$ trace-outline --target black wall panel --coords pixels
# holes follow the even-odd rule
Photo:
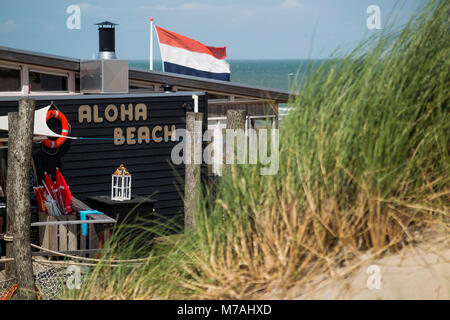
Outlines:
[[[110,194],[111,175],[122,162],[132,175],[132,194],[144,196],[154,194],[153,198],[158,201],[155,207],[159,213],[169,216],[182,214],[183,210],[182,196],[183,192],[184,165],[174,165],[170,158],[172,148],[179,142],[154,142],[131,145],[115,145],[113,139],[114,128],[122,128],[125,133],[127,127],[134,127],[147,126],[151,130],[155,126],[175,125],[177,129],[186,127],[186,111],[192,111],[193,101],[191,92],[181,93],[151,94],[60,96],[36,96],[36,109],[42,108],[53,102],[66,117],[71,127],[70,136],[96,139],[68,140],[60,149],[48,149],[39,143],[35,144],[33,148],[33,157],[36,165],[39,181],[43,180],[43,174],[46,170],[54,178],[56,166],[60,168],[73,194],[79,199],[84,201],[90,196]],[[120,104],[135,104],[144,103],[147,108],[147,120],[137,120],[123,122],[119,119],[111,123],[104,118],[102,123],[87,122],[79,123],[78,113],[80,105],[98,106],[99,113],[102,117],[106,105],[113,104],[120,108]],[[18,97],[8,98],[0,98],[0,116],[5,115],[9,112],[17,110]],[[193,93],[199,95],[199,111],[204,113],[204,131],[207,127],[207,96],[203,93]],[[48,125],[57,132],[59,124],[54,121]]]

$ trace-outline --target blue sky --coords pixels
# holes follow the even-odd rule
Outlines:
[[[381,30],[367,30],[366,23],[368,16],[366,10],[369,5],[378,5],[381,10],[381,23],[385,26],[389,15],[393,12],[395,24],[405,23],[417,7],[424,4],[427,0],[413,0],[401,1],[393,11],[396,0],[231,0],[227,1],[205,0],[182,1],[178,0],[132,0],[128,1],[106,0],[69,1],[65,0],[0,0],[0,46],[4,46],[78,58],[91,58],[93,53],[98,52],[98,35],[94,23],[109,20],[119,24],[116,33],[116,49],[119,59],[148,59],[149,51],[149,17],[153,16],[157,25],[192,38],[211,46],[226,46],[229,59],[287,59],[326,58],[336,47],[349,48],[363,38]],[[79,5],[81,9],[81,30],[69,30],[66,26],[67,15],[66,8],[70,5]],[[159,59],[159,50],[155,45],[155,59]]]

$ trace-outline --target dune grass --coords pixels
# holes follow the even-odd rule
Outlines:
[[[402,30],[386,32],[381,36],[365,41],[348,55],[331,59],[299,83],[299,94],[288,106],[293,109],[284,120],[280,132],[280,170],[275,176],[260,176],[258,166],[235,166],[221,178],[217,185],[214,200],[208,189],[204,191],[194,230],[183,236],[160,244],[150,244],[145,239],[158,228],[142,228],[139,236],[134,236],[135,228],[125,227],[110,243],[113,250],[98,267],[92,270],[80,291],[67,293],[68,298],[95,299],[175,299],[205,298],[232,299],[285,298],[291,288],[307,284],[316,274],[331,278],[339,276],[339,268],[351,265],[353,259],[363,252],[380,255],[390,250],[396,250],[413,241],[411,233],[438,221],[449,235],[450,190],[449,185],[449,149],[450,125],[448,91],[450,80],[450,45],[449,24],[450,1],[431,1]],[[113,268],[105,266],[109,259],[123,258],[150,257],[146,263],[132,268],[124,266]]]

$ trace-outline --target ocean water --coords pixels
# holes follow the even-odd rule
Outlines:
[[[234,82],[274,89],[289,90],[297,74],[299,79],[305,75],[309,67],[316,68],[325,60],[226,60],[230,64],[231,76],[231,82]],[[149,69],[149,62],[142,60],[129,60],[129,66],[134,68]],[[154,61],[154,69],[161,71],[162,67],[161,61]]]
[[[290,91],[294,86],[293,82],[301,80],[307,72],[316,70],[325,60],[234,60],[226,59],[230,66],[230,81],[238,83],[251,85],[266,88]],[[129,67],[149,70],[149,62],[142,60],[129,60]],[[279,105],[280,125],[283,118],[287,115],[289,108],[287,104],[281,103]],[[154,70],[162,71],[162,65],[161,61],[154,61]]]

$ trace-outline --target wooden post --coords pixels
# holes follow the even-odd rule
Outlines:
[[[244,131],[245,133],[247,115],[247,111],[245,110],[232,109],[228,109],[226,115],[226,129],[231,129],[236,130],[240,129]],[[227,169],[230,173],[232,167],[234,165],[230,163],[225,165],[226,171]],[[225,129],[225,134],[223,135],[225,139],[226,142],[227,140],[226,131]],[[236,145],[234,153],[235,152],[236,154],[237,147]],[[228,146],[227,149],[228,151]]]
[[[228,109],[226,115],[226,129],[241,129],[245,131],[245,124],[246,120],[247,112],[246,110],[242,110]]]
[[[186,148],[190,148],[190,152],[186,154],[185,173],[185,188],[184,207],[185,215],[184,219],[185,231],[192,229],[195,223],[194,219],[198,206],[198,202],[201,166],[203,152],[202,147],[202,129],[203,113],[187,112],[186,115],[186,128],[187,132],[190,136],[190,139],[185,140],[191,145],[186,145]]]
[[[8,113],[8,125],[9,129],[8,140],[8,164],[7,187],[8,192],[7,207],[8,217],[12,218],[13,226],[13,250],[15,262],[16,276],[18,288],[18,298],[30,300],[37,298],[35,288],[31,255],[30,238],[31,211],[30,202],[30,174],[34,120],[35,99],[20,99],[18,112],[12,112]]]

